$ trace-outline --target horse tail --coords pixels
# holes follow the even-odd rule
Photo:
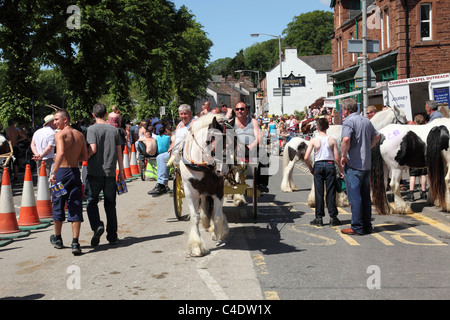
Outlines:
[[[441,151],[449,148],[449,130],[443,125],[432,128],[430,131],[427,138],[427,149],[426,156],[430,187],[430,195],[431,203],[434,203],[436,199],[439,200],[439,206],[446,209],[446,200],[445,195],[446,191],[446,187],[444,179],[445,175],[444,159],[443,159]]]
[[[384,140],[383,135],[379,142],[372,148],[371,153],[371,168],[370,179],[372,195],[372,201],[378,212],[378,213],[382,215],[390,213],[390,207],[387,198],[385,181],[384,176],[384,162],[380,151],[380,147]]]

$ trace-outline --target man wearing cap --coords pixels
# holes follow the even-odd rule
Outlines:
[[[44,119],[44,123],[42,128],[37,130],[34,134],[32,138],[31,145],[31,149],[33,153],[33,157],[32,159],[36,161],[37,165],[37,173],[39,177],[40,171],[41,161],[44,161],[45,163],[48,179],[50,174],[54,156],[55,154],[55,134],[54,115],[47,115]]]

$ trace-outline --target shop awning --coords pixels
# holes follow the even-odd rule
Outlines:
[[[356,90],[356,91],[340,94],[341,95],[332,96],[325,98],[324,101],[329,101],[342,99],[360,94],[362,93],[362,90]],[[376,90],[380,90],[380,88],[378,87],[376,88],[368,88],[368,93],[372,92]]]

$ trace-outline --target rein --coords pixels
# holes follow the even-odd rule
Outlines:
[[[191,150],[193,149],[188,147],[192,146],[189,144],[195,143],[200,150],[202,154],[202,158],[207,160],[197,163],[189,156],[187,152],[183,152],[183,154],[188,163],[184,163],[188,165],[195,170],[204,170],[208,169],[215,168],[216,164],[215,158],[211,156],[205,152],[205,148],[201,146],[191,128],[190,127],[189,133],[190,131],[190,138],[186,141],[183,149]],[[216,143],[222,140],[226,134],[226,130],[227,126],[231,127],[226,122],[223,126],[222,135],[222,139],[215,141]],[[215,151],[215,148],[211,150],[211,151]]]

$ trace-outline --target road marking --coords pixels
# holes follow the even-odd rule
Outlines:
[[[342,233],[340,228],[336,226],[333,226],[332,229],[334,229],[348,244],[352,246],[359,246],[360,244],[352,238],[353,237]]]
[[[404,223],[396,224],[401,226],[406,230],[412,231],[407,233],[403,232],[393,231],[387,230],[386,226],[396,226],[393,224],[384,224],[376,225],[376,227],[391,235],[391,237],[399,242],[406,244],[425,246],[446,246],[448,245],[432,237],[421,231],[416,228]],[[426,239],[432,243],[424,243],[412,242],[404,237],[414,237],[422,237]]]
[[[280,300],[280,299],[277,292],[275,291],[264,291],[264,293],[266,300]]]
[[[299,233],[308,235],[310,237],[317,238],[321,240],[323,240],[323,242],[316,243],[312,242],[306,242],[298,240],[296,241],[302,244],[317,245],[317,246],[330,245],[334,245],[336,242],[336,240],[323,236],[308,232],[301,230],[296,228],[296,225],[291,227],[292,230]],[[322,228],[322,227],[307,225],[303,224],[305,225],[297,225],[298,226],[305,226],[309,227]]]
[[[254,263],[257,268],[257,271],[262,275],[267,275],[269,274],[266,263],[264,257],[260,254],[258,254],[253,257],[253,259]]]
[[[203,280],[205,284],[211,291],[217,300],[229,300],[229,298],[223,290],[219,283],[214,279],[208,271],[207,268],[208,263],[209,265],[209,261],[213,259],[216,253],[217,252],[211,252],[208,256],[201,260],[197,265],[197,272],[202,280]]]
[[[446,225],[447,224],[442,223],[430,218],[424,216],[417,213],[413,213],[413,214],[408,215],[415,219],[428,224],[438,229],[447,233],[450,233],[450,226]]]
[[[376,233],[371,233],[371,237],[372,236],[387,246],[393,246],[394,244],[385,238],[380,235],[381,234],[374,232]]]

